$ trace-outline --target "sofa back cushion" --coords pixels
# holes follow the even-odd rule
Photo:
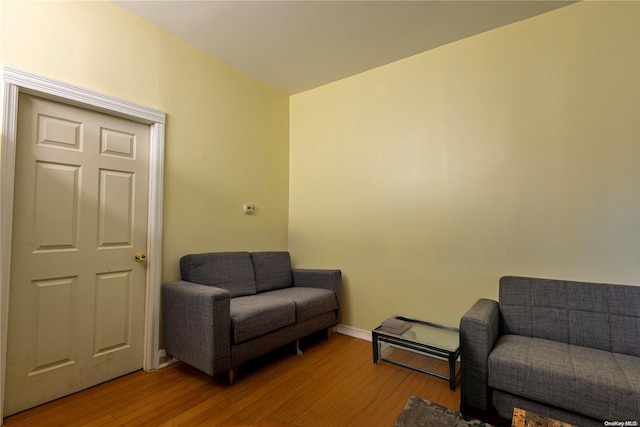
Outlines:
[[[181,275],[183,280],[195,283],[217,287],[229,290],[231,298],[235,297],[256,294],[256,289],[255,274],[251,256],[249,252],[222,252],[220,253],[214,253],[192,254],[183,256],[180,261]]]
[[[590,283],[523,277],[506,276],[500,279],[500,293],[499,297],[502,333],[528,336],[547,339],[619,353],[640,356],[640,342],[637,338],[640,334],[640,287],[634,286]]]
[[[278,289],[287,288],[293,286],[290,254],[287,252],[253,252],[251,255],[255,270],[257,290],[258,293]]]

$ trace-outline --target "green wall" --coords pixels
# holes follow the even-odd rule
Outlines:
[[[479,297],[497,298],[498,277],[509,274],[640,284],[640,60],[640,4],[636,2],[583,2],[444,46],[292,97],[278,92],[108,2],[31,2],[0,1],[0,62],[144,104],[167,112],[164,226],[164,281],[178,278],[178,257],[197,251],[290,249],[297,267],[340,267],[344,274],[346,305],[344,324],[367,330],[389,315],[400,314],[456,325],[464,311]],[[258,206],[253,217],[241,212],[246,201]]]
[[[478,297],[497,298],[499,276],[517,275],[640,284],[640,153],[640,2],[583,2],[463,40],[291,97],[290,106],[290,187],[289,248],[297,265],[339,267],[344,271],[346,303],[344,324],[368,330],[395,313],[457,326],[462,315]]]
[[[1,46],[0,63],[65,81],[155,108],[166,112],[165,172],[163,250],[163,277],[165,281],[179,279],[178,259],[186,253],[206,251],[287,249],[288,217],[288,96],[255,80],[109,2],[32,2],[4,1],[0,3],[1,27],[0,34]],[[255,203],[257,209],[255,215],[244,215],[243,203]]]

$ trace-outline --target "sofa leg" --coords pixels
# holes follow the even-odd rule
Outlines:
[[[326,333],[327,339],[330,339],[332,336],[333,332],[333,328],[332,327],[328,327],[330,328],[327,328]]]
[[[229,385],[233,385],[234,381],[234,376],[235,374],[233,369],[231,369],[227,371],[228,377],[228,383]]]
[[[304,354],[303,353],[300,348],[300,340],[297,340],[295,341],[296,355],[300,356]]]

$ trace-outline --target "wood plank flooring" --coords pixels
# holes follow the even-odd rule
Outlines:
[[[302,342],[303,356],[295,356],[293,347],[282,349],[247,365],[239,370],[235,384],[229,387],[222,378],[212,378],[182,363],[177,363],[153,372],[139,371],[4,419],[5,427],[31,426],[290,426],[391,426],[403,408],[408,397],[413,394],[458,411],[460,400],[459,382],[455,392],[449,389],[448,382],[385,362],[373,364],[371,343],[341,334],[333,334],[331,338],[312,337]]]

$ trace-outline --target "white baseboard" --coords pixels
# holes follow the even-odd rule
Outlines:
[[[167,356],[165,351],[164,349],[160,349],[158,353],[158,359],[160,362],[157,368],[158,369],[160,369],[168,366],[176,362],[176,359]]]
[[[337,332],[345,335],[364,340],[372,342],[372,335],[370,330],[364,330],[345,325],[337,325]]]

